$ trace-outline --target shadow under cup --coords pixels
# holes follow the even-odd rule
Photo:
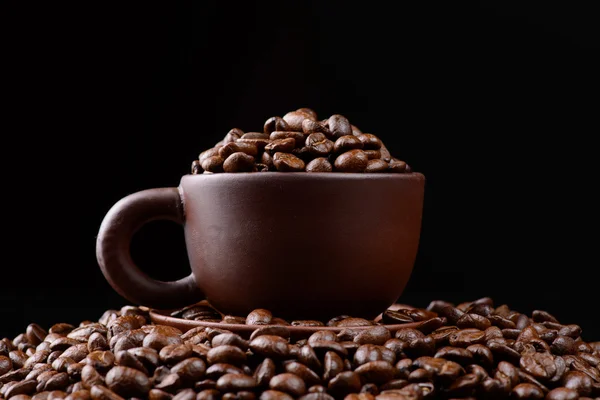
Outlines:
[[[276,316],[288,319],[326,319],[343,314],[372,319],[397,300],[409,279],[417,252],[420,233],[425,179],[422,174],[267,173],[184,175],[178,188],[149,189],[126,197],[113,206],[102,223],[97,244],[98,261],[107,280],[124,297],[137,304],[166,309],[190,305],[206,297],[222,313],[243,316],[255,308],[268,308]],[[183,224],[188,255],[192,271],[190,276],[175,282],[160,282],[150,278],[134,265],[129,252],[131,237],[145,223],[157,219],[170,219]]]

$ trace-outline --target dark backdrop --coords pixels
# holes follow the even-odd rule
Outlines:
[[[428,177],[421,244],[414,272],[402,301],[425,307],[431,299],[443,298],[459,302],[487,296],[520,310],[546,309],[567,323],[580,323],[586,339],[600,340],[598,315],[597,194],[597,147],[593,144],[598,133],[597,30],[593,10],[549,3],[495,2],[448,4],[403,2],[397,9],[346,2],[204,2],[190,6],[177,3],[56,6],[14,9],[2,14],[9,26],[3,60],[6,105],[2,122],[3,220],[0,336],[15,336],[34,320],[46,327],[58,321],[76,322],[99,317],[104,309],[127,304],[108,285],[95,264],[95,236],[105,213],[119,198],[141,189],[176,185],[198,153],[217,142],[229,129],[259,130],[266,118],[300,107],[312,107],[322,116],[343,113],[356,125],[383,138],[391,151]],[[154,276],[166,279],[182,277],[187,270],[182,231],[170,223],[154,223],[137,236],[133,245],[134,258]]]

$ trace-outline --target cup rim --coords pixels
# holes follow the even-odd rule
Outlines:
[[[425,180],[424,174],[420,172],[398,173],[354,173],[332,172],[290,172],[269,171],[265,172],[242,172],[228,173],[224,172],[220,173],[198,174],[187,174],[182,176],[182,179],[197,179],[198,177],[214,179],[221,179],[215,176],[227,177],[227,179],[234,179],[238,177],[245,179],[253,179],[249,177],[257,177],[254,179],[260,179],[266,176],[286,179],[290,176],[293,181],[293,177],[324,180],[324,179],[339,180],[365,180],[393,180],[397,179],[420,180]]]

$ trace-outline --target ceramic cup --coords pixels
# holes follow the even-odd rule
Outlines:
[[[97,240],[97,259],[104,275],[113,288],[124,297],[137,304],[162,309],[169,309],[189,305],[206,298],[222,313],[244,316],[253,309],[265,307],[281,318],[302,319],[326,319],[343,314],[368,318],[375,317],[399,298],[411,274],[417,252],[420,233],[425,179],[422,174],[268,173],[252,173],[187,175],[182,177],[179,188],[159,188],[146,190],[127,196],[115,204],[103,219]],[[160,219],[182,223],[192,274],[173,282],[157,281],[148,276],[133,263],[130,253],[130,242],[135,232],[148,222]]]

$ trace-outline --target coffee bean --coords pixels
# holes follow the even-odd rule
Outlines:
[[[485,339],[485,332],[478,329],[472,328],[462,329],[450,335],[449,339],[450,345],[457,347],[467,347],[474,344],[480,344],[484,343]]]
[[[75,345],[80,344],[80,341],[73,339],[65,337],[64,337],[53,341],[50,345],[50,350],[54,351],[58,350],[63,351]],[[105,337],[103,335],[97,332],[101,337]]]
[[[119,351],[115,357],[116,362],[118,365],[125,366],[139,370],[147,375],[148,375],[148,371],[140,361],[130,353],[126,350],[121,350],[123,351]],[[68,367],[71,368],[72,366]]]
[[[352,128],[347,118],[338,114],[330,116],[328,120],[328,125],[330,130],[333,137],[338,138],[348,135],[352,135]]]
[[[378,326],[363,330],[355,337],[353,341],[360,344],[369,344],[382,345],[388,341],[391,337],[390,331],[386,328],[382,326]]]
[[[82,362],[93,367],[99,371],[108,371],[113,366],[115,361],[115,357],[112,352],[108,351],[95,351],[88,354],[86,358]]]
[[[261,364],[257,367],[254,373],[254,377],[256,380],[258,386],[263,387],[268,386],[271,378],[275,375],[276,367],[274,361],[269,358],[265,358]]]
[[[144,396],[150,391],[151,384],[147,376],[135,369],[121,366],[115,366],[106,374],[106,383],[109,389],[122,396],[127,397]]]
[[[159,380],[155,381],[155,387],[166,392],[174,394],[181,388],[182,384],[181,378],[178,374],[172,373],[167,374]]]
[[[443,326],[448,320],[444,317],[435,317],[421,322],[413,328],[418,330],[424,333],[424,334],[428,334]]]
[[[196,357],[192,357],[181,361],[175,365],[171,368],[171,372],[178,375],[184,383],[191,384],[198,381],[203,377],[206,370],[206,366],[205,362],[201,359]]]
[[[469,394],[476,388],[479,383],[479,379],[476,375],[472,374],[468,374],[460,377],[456,380],[449,386],[448,391],[453,396],[461,397]]]
[[[244,372],[242,369],[230,364],[218,363],[214,364],[207,368],[206,373],[205,372],[206,377],[212,380],[216,380],[222,376],[226,374],[243,374]]]
[[[269,138],[272,141],[291,138],[295,140],[296,143],[295,146],[297,148],[304,146],[305,142],[305,136],[302,132],[284,131],[275,131],[270,134]]]
[[[335,154],[340,154],[347,151],[357,149],[363,149],[363,142],[357,137],[352,135],[340,136],[335,142],[333,150]]]
[[[335,332],[331,331],[323,330],[315,332],[308,338],[308,344],[312,345],[314,343],[318,341],[337,341],[338,337]]]
[[[357,136],[357,137],[363,145],[363,149],[366,150],[378,150],[381,148],[382,144],[381,140],[376,136],[371,134],[364,134]]]
[[[81,374],[81,378],[83,383],[86,388],[91,389],[95,385],[99,385],[104,386],[105,384],[104,378],[91,366],[87,365],[82,368]]]
[[[568,336],[574,338],[578,338],[581,334],[581,329],[579,325],[576,325],[572,324],[570,325],[566,325],[558,331],[558,334],[561,335]]]
[[[92,353],[92,352],[100,350],[107,350],[109,346],[105,336],[98,332],[95,332],[89,337],[87,347],[88,345],[88,352]]]
[[[483,331],[491,326],[491,322],[487,318],[477,314],[471,313],[465,313],[457,322],[457,326],[462,329],[473,328],[478,329]]]
[[[291,373],[298,376],[304,381],[306,385],[312,386],[313,385],[320,384],[321,380],[317,374],[313,371],[304,365],[298,362],[294,361],[284,363],[284,368],[286,372]],[[327,372],[327,357],[326,355],[325,368]]]
[[[330,140],[322,133],[311,133],[306,139],[305,144],[310,154],[315,157],[324,157],[328,155],[333,151],[334,147],[334,143]]]
[[[196,399],[199,400],[220,400],[221,398],[221,394],[218,390],[214,389],[206,389],[198,393]]]
[[[337,398],[344,398],[347,394],[354,393],[358,392],[361,388],[361,380],[360,376],[356,372],[350,371],[345,371],[340,373],[335,377],[330,380],[328,384],[328,389],[329,393]]]
[[[270,135],[272,132],[277,131],[287,131],[290,129],[288,124],[287,123],[283,118],[279,117],[275,116],[277,117],[272,117],[266,120],[263,132],[266,134]]]
[[[325,354],[324,361],[324,367],[323,380],[328,381],[332,379],[340,373],[344,371],[344,362],[342,358],[335,352],[330,351]]]
[[[408,165],[403,161],[399,160],[395,158],[392,158],[389,162],[388,172],[389,171],[393,173],[398,173],[409,172],[407,171]]]
[[[247,318],[228,315],[224,316],[222,321],[223,323],[232,324],[244,324],[246,323],[246,319]],[[266,154],[267,153],[263,153],[263,157]],[[271,156],[267,154],[269,157]],[[264,158],[263,158],[263,162],[264,162]],[[272,161],[271,159],[271,163],[272,165]]]
[[[311,346],[307,345],[302,346],[298,355],[298,360],[305,365],[306,365],[313,370],[317,370],[318,371],[322,369],[322,364]]]
[[[244,135],[244,132],[240,129],[236,128],[232,128],[226,135],[223,141],[223,145],[231,142],[235,142],[239,139]]]
[[[366,154],[369,161],[374,160],[379,160],[381,157],[381,152],[378,150],[363,150],[365,154]]]
[[[13,398],[19,395],[29,395],[35,392],[37,384],[36,380],[25,380],[23,381],[14,383],[10,388],[8,388],[4,394],[4,397],[7,399]]]
[[[237,152],[232,154],[224,161],[223,166],[223,170],[228,173],[239,172],[249,172],[252,170],[254,163],[254,157],[251,156],[242,152]]]
[[[28,325],[26,329],[26,335],[29,343],[35,346],[39,345],[43,341],[47,334],[47,332],[37,324],[33,323]]]
[[[494,365],[494,360],[492,351],[487,347],[483,345],[479,344],[475,344],[467,347],[466,350],[471,353],[475,362],[481,365],[486,368],[490,368]]]
[[[327,158],[322,157],[318,157],[311,161],[306,165],[306,172],[332,172],[333,168],[331,164]],[[320,321],[317,322],[322,325]]]
[[[332,136],[329,127],[325,124],[321,122],[309,119],[305,119],[302,123],[302,132],[308,135],[309,134],[320,132],[325,134],[327,136]]]
[[[456,347],[447,346],[438,350],[434,356],[436,358],[442,358],[456,362],[462,365],[470,365],[473,361],[473,356],[471,352],[467,349]]]
[[[520,364],[521,368],[536,378],[541,379],[551,379],[556,373],[556,367],[554,363],[554,359],[552,355],[547,353],[535,353],[531,354],[525,355],[520,359]]]
[[[585,374],[581,372],[577,371],[570,371],[563,376],[562,381],[562,386],[571,389],[576,390],[580,396],[590,396],[592,393],[593,382],[592,378]]]
[[[305,119],[315,120],[315,118],[310,114],[300,111],[294,111],[288,113],[283,116],[283,120],[284,119],[288,125],[290,130],[295,131],[302,132],[302,124]]]
[[[263,335],[257,337],[250,342],[250,347],[253,352],[261,356],[276,359],[286,358],[289,353],[288,342],[280,336],[268,335]]]
[[[538,322],[550,321],[551,322],[558,323],[558,320],[548,312],[540,310],[534,310],[532,313],[532,317],[533,321]]]
[[[528,383],[522,383],[515,386],[512,390],[512,396],[518,399],[536,400],[540,400],[544,398],[544,393],[538,386]]]
[[[349,327],[368,326],[372,326],[374,322],[361,318],[346,318],[336,322],[334,326],[339,327]]]
[[[159,364],[159,355],[157,351],[151,348],[145,347],[137,347],[126,350],[127,352],[134,356],[137,360],[141,362],[144,367],[149,371],[153,371]]]
[[[365,344],[360,346],[356,351],[354,355],[354,361],[356,365],[361,365],[371,361],[387,361],[391,363],[395,361],[396,355],[393,351],[388,348],[381,346],[369,344]]]
[[[395,310],[386,310],[382,315],[382,322],[389,324],[398,324],[414,322],[412,317],[408,316],[405,311],[401,310],[393,311]]]
[[[381,148],[380,149],[380,159],[388,163],[391,161],[391,155],[388,149],[382,144]]]
[[[335,161],[334,165],[336,170],[340,172],[364,172],[367,166],[368,162],[368,158],[364,151],[360,150],[351,150],[340,155]]]
[[[244,364],[246,361],[246,355],[239,347],[228,345],[221,345],[210,350],[207,355],[207,360],[210,364],[223,363],[230,364],[238,366]]]
[[[219,157],[224,160],[234,153],[241,152],[254,157],[258,156],[258,150],[256,145],[252,143],[246,142],[233,142],[225,145],[219,149],[218,154]],[[214,309],[209,311],[214,312]]]
[[[322,358],[327,351],[333,351],[345,358],[348,354],[347,350],[340,344],[334,341],[324,340],[317,340],[309,344],[316,354]]]
[[[266,327],[256,329],[251,335],[249,340],[252,340],[258,336],[267,335],[279,336],[285,339],[289,339],[290,335],[290,332],[288,328],[284,326],[264,326]],[[248,345],[246,341],[244,343],[247,349]],[[237,346],[243,348],[245,347],[239,346]],[[213,344],[214,347],[214,341]]]
[[[549,392],[546,396],[546,400],[575,400],[579,399],[579,395],[577,391],[572,389],[566,388],[556,388]]]
[[[369,160],[366,167],[365,172],[370,173],[374,173],[383,172],[387,170],[388,170],[389,166],[387,162],[381,159],[371,159],[370,157],[370,153],[368,153],[372,150],[367,150],[369,151],[365,151]]]
[[[292,154],[286,153],[276,152],[273,157],[273,163],[276,169],[281,172],[296,172],[303,171],[305,167],[305,163],[299,158]]]
[[[265,147],[265,152],[266,152],[272,155],[277,152],[290,153],[295,148],[296,144],[295,139],[291,138],[285,139],[277,139],[272,141],[267,145]]]
[[[292,398],[289,394],[279,391],[271,390],[267,390],[263,392],[262,392],[259,398],[259,400],[293,400],[293,396]]]

